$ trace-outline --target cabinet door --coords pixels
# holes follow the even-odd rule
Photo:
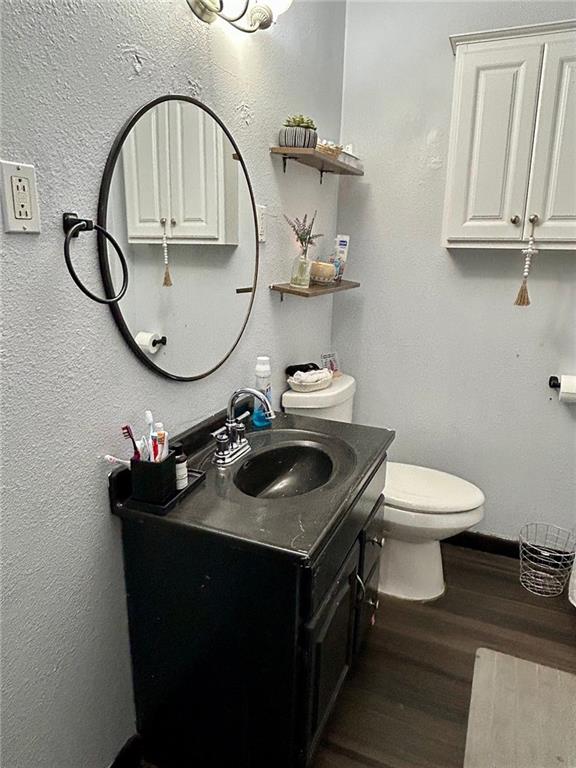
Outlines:
[[[540,217],[535,232],[536,239],[576,241],[576,33],[562,35],[545,45],[540,97],[534,145],[531,177],[528,196],[527,217],[534,213]],[[525,238],[529,235],[529,223],[525,223]]]
[[[223,212],[223,184],[218,182],[223,176],[222,149],[223,134],[219,126],[203,109],[191,109],[187,102],[171,101],[170,106],[169,130],[171,217],[174,222],[170,228],[170,237],[176,239],[196,239],[219,240],[219,219]]]
[[[537,102],[539,75],[543,45],[536,41],[504,41],[499,43],[469,44],[458,47],[454,95],[444,224],[445,246],[459,240],[521,240],[523,235],[523,221],[530,166],[531,147]],[[510,222],[517,215],[519,224]]]
[[[314,618],[307,626],[304,652],[306,663],[305,702],[305,753],[307,761],[313,752],[352,662],[356,611],[356,593],[360,548],[358,542],[348,557],[338,578],[335,587]]]
[[[129,242],[148,241],[162,238],[163,230],[160,220],[165,217],[169,220],[170,210],[168,143],[168,105],[164,103],[149,111],[140,119],[129,133],[122,151],[126,208],[127,233]]]

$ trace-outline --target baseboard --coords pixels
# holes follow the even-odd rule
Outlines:
[[[140,736],[135,735],[128,740],[115,759],[110,768],[140,768],[142,759],[142,740]]]
[[[518,541],[485,534],[478,532],[467,531],[449,538],[444,541],[447,543],[462,547],[474,549],[490,553],[518,559],[519,557],[519,546]]]

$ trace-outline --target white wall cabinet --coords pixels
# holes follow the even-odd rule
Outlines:
[[[456,54],[456,65],[443,230],[444,247],[516,247],[528,238],[531,226],[528,221],[531,214],[539,215],[534,235],[542,248],[563,249],[576,247],[576,21],[451,37]]]
[[[161,219],[166,218],[167,235],[170,242],[185,244],[238,244],[238,161],[234,159],[233,148],[218,125],[206,112],[186,102],[168,101],[157,106],[145,114],[132,129],[122,150],[128,239],[129,243],[153,243],[161,241],[165,229]]]

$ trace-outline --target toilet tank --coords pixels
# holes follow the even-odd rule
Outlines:
[[[282,397],[282,405],[286,413],[313,417],[344,422],[352,423],[353,404],[356,387],[355,379],[351,376],[344,374],[334,378],[331,386],[323,390],[304,393],[287,390]]]

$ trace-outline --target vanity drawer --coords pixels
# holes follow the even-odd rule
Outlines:
[[[362,533],[361,538],[362,552],[360,573],[363,577],[368,574],[370,574],[380,557],[383,545],[384,529],[384,497],[380,496],[372,515]]]

